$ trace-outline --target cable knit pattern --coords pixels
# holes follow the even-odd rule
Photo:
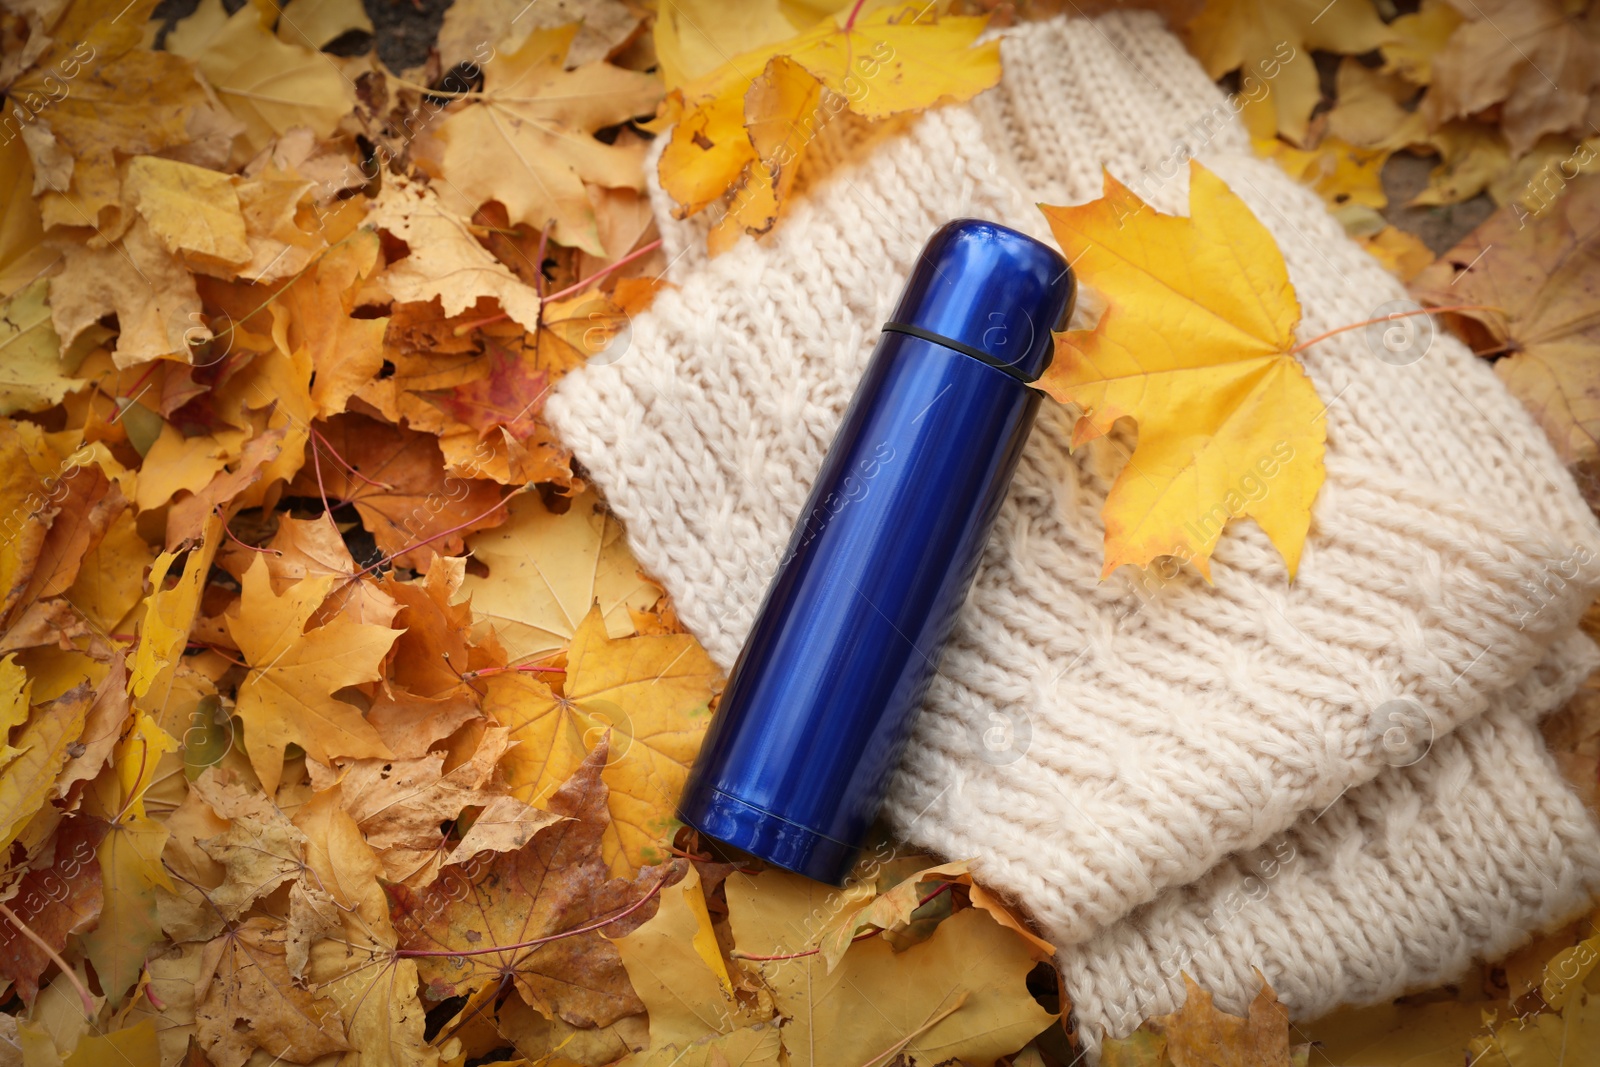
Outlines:
[[[1097,1026],[1138,1005],[1127,991],[1176,977],[1146,970],[1118,987],[1109,974],[1142,951],[1125,937],[1191,945],[1223,992],[1250,981],[1250,952],[1337,921],[1363,927],[1329,976],[1275,964],[1306,1012],[1429,975],[1558,912],[1597,871],[1595,834],[1516,715],[1551,670],[1570,691],[1574,620],[1600,585],[1600,532],[1541,433],[1480,360],[1446,335],[1408,367],[1378,360],[1359,330],[1313,345],[1303,361],[1327,407],[1327,473],[1296,582],[1254,524],[1232,523],[1214,554],[1213,581],[1125,569],[1101,582],[1102,505],[1128,444],[1115,435],[1070,453],[1071,413],[1050,404],[1043,410],[892,791],[886,813],[905,839],[949,856],[974,857],[980,878],[1026,905],[1068,951]],[[1313,194],[1254,157],[1216,88],[1152,15],[1125,13],[1028,25],[1005,39],[1003,84],[974,102],[873,129],[849,120],[824,130],[787,216],[770,236],[706,261],[700,223],[665,223],[677,283],[635,322],[622,358],[567,376],[549,400],[548,415],[624,521],[636,557],[672,594],[681,617],[724,669],[732,664],[879,331],[925,238],[952,216],[984,216],[1049,239],[1035,202],[1076,203],[1099,196],[1102,164],[1164,211],[1187,211],[1187,152],[1197,153],[1256,213],[1280,245],[1304,310],[1299,337],[1370,317],[1404,288],[1348,239]],[[1194,941],[1215,885],[1285,833],[1304,837],[1303,855],[1246,925],[1258,939]],[[1418,703],[1436,751],[1403,773],[1384,763],[1382,706],[1399,697]],[[1526,810],[1490,813],[1443,795],[1492,764],[1497,785],[1514,776]],[[1391,847],[1372,837],[1393,804],[1429,830]],[[1457,914],[1443,940],[1415,940],[1403,911]],[[1328,903],[1329,885],[1348,870],[1369,881]],[[1493,852],[1467,853],[1472,835],[1494,831]],[[1134,909],[1163,918],[1113,925]],[[1092,293],[1075,325],[1092,323]],[[1290,828],[1333,804],[1313,827]],[[1400,945],[1435,945],[1426,959]]]
[[[1514,948],[1527,932],[1582,910],[1593,891],[1600,850],[1591,819],[1576,795],[1562,783],[1533,720],[1562,702],[1600,662],[1600,651],[1586,638],[1574,634],[1517,686],[1498,697],[1485,715],[1440,741],[1414,767],[1390,769],[1321,812],[1308,812],[1290,831],[1249,852],[1229,857],[1192,885],[1173,889],[1058,958],[1084,1039],[1096,1051],[1103,1036],[1126,1036],[1146,1017],[1175,1010],[1184,1000],[1183,972],[1213,992],[1219,1006],[1241,1014],[1259,989],[1258,969],[1297,1019],[1315,1018],[1345,1002],[1374,1002],[1458,976],[1476,957],[1494,958]]]

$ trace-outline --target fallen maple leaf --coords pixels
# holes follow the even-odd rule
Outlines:
[[[1600,326],[1592,312],[1599,294],[1593,264],[1600,251],[1600,175],[1579,176],[1539,222],[1529,226],[1516,204],[1504,207],[1416,278],[1410,289],[1420,302],[1437,306],[1480,304],[1499,310],[1455,311],[1450,320],[1460,325],[1468,343],[1482,354],[1509,353],[1495,363],[1496,372],[1539,422],[1563,459],[1571,463],[1600,459]]]
[[[333,696],[338,688],[380,678],[379,665],[398,633],[385,627],[356,623],[341,615],[306,633],[304,627],[326,596],[332,583],[326,579],[303,579],[280,597],[272,591],[266,563],[258,559],[245,573],[237,608],[227,616],[227,627],[251,670],[239,687],[235,712],[245,726],[245,746],[256,774],[268,793],[275,792],[281,775],[284,750],[290,742],[301,746],[310,757],[326,764],[335,756],[390,757],[388,748],[356,707]]]
[[[488,567],[488,577],[467,574],[459,596],[472,598],[476,637],[483,638],[491,629],[503,644],[510,664],[518,664],[566,646],[597,601],[610,637],[623,637],[635,632],[629,610],[649,608],[660,596],[660,588],[640,575],[620,528],[592,492],[575,498],[564,514],[555,515],[529,494],[510,501],[508,522],[498,528],[467,539],[473,558]]]
[[[605,742],[611,755],[604,773],[611,814],[603,853],[615,873],[632,876],[640,866],[665,860],[661,844],[668,838],[677,800],[709,721],[708,702],[721,683],[720,673],[694,638],[686,634],[640,636],[616,640],[607,636],[599,607],[592,608],[572,638],[560,692],[528,673],[509,671],[489,677],[484,713],[508,728],[517,744],[503,762],[512,795],[529,803],[546,807],[551,793]]]
[[[684,1062],[680,1057],[717,1045],[727,1056],[735,1046],[743,1053],[771,1051],[774,1062],[780,1043],[770,1000],[765,1011],[741,1005],[732,999],[732,983],[715,934],[698,873],[692,865],[683,881],[662,890],[656,915],[627,936],[613,939],[633,986],[648,1010],[650,1043],[643,1063]]]
[[[678,218],[697,214],[732,190],[739,190],[727,220],[720,222],[714,251],[728,246],[741,230],[760,234],[770,228],[814,133],[845,108],[871,120],[925,108],[941,101],[964,101],[999,82],[999,41],[975,43],[987,19],[932,14],[927,4],[892,4],[863,15],[829,16],[805,33],[734,56],[716,70],[672,91],[667,100],[666,117],[675,124],[658,166],[662,187],[678,202]]]
[[[756,877],[735,872],[726,882],[730,926],[741,958],[757,967],[786,1021],[780,1032],[789,1063],[801,1067],[887,1061],[900,1054],[916,1065],[941,1064],[953,1059],[985,1064],[1016,1050],[1055,1020],[1027,992],[1026,977],[1036,963],[1022,939],[996,924],[981,909],[964,909],[940,923],[928,940],[897,953],[886,940],[872,939],[856,945],[830,974],[817,953],[804,954],[814,913],[834,891],[795,875],[770,870]]]
[[[119,158],[159,152],[188,143],[190,118],[209,105],[192,63],[178,55],[140,47],[155,0],[76,0],[39,9],[50,13],[36,26],[34,40],[45,43],[31,66],[6,87],[8,98],[53,101],[34,118],[23,138],[31,154],[44,226],[93,227],[117,236],[125,227],[120,201]],[[63,92],[63,78],[71,90]]]
[[[1058,333],[1056,358],[1038,385],[1052,396],[1084,408],[1073,436],[1078,443],[1107,433],[1118,418],[1132,416],[1139,424],[1138,446],[1106,498],[1105,575],[1126,562],[1142,566],[1165,554],[1193,563],[1209,581],[1209,558],[1227,520],[1243,515],[1253,516],[1283,556],[1292,579],[1309,526],[1311,504],[1324,478],[1322,403],[1293,354],[1300,309],[1281,254],[1268,231],[1220,179],[1194,161],[1190,169],[1190,217],[1159,214],[1106,172],[1104,197],[1078,207],[1043,209],[1057,240],[1083,280],[1103,295],[1106,307],[1095,328]],[[1273,490],[1254,503],[1235,490],[1242,479],[1271,467]]]
[[[794,23],[779,3],[749,2],[730,7],[715,0],[675,0],[674,4],[659,11],[652,27],[654,43],[666,88],[670,91],[709,74],[726,64],[730,56],[742,55],[763,46],[793,37],[797,30],[808,28],[806,22]]]
[[[1147,1019],[1129,1038],[1106,1040],[1103,1056],[1108,1063],[1130,1065],[1139,1063],[1170,1064],[1174,1067],[1288,1067],[1306,1062],[1309,1045],[1290,1046],[1288,1013],[1266,981],[1243,1017],[1220,1011],[1214,1006],[1211,995],[1185,973],[1186,1001],[1176,1012]]]
[[[607,821],[607,789],[601,778],[607,751],[602,742],[580,766],[573,778],[550,798],[547,808],[564,819],[538,831],[527,845],[514,852],[500,853],[472,876],[460,868],[447,868],[438,881],[420,893],[400,885],[387,886],[401,952],[414,958],[432,1000],[470,993],[492,982],[510,981],[526,1003],[547,1015],[584,1027],[603,1026],[644,1009],[631,988],[615,947],[598,932],[602,926],[613,936],[624,934],[653,913],[646,893],[670,872],[650,869],[633,882],[611,879],[600,848]]]
[[[505,729],[486,729],[470,758],[446,771],[444,754],[431,753],[416,759],[362,759],[339,762],[333,768],[309,761],[310,785],[321,793],[336,783],[341,787],[342,803],[384,865],[386,880],[422,887],[430,883],[445,859],[445,837],[440,828],[459,817],[468,806],[488,807],[500,794],[492,785],[496,765],[510,742]]]
[[[1327,4],[1317,0],[1213,0],[1183,29],[1191,49],[1212,79],[1240,69],[1245,91],[1241,114],[1253,137],[1264,140],[1278,133],[1297,146],[1305,144],[1308,120],[1321,95],[1312,49],[1345,54],[1361,54],[1384,44],[1391,35],[1371,5],[1364,3]],[[1262,83],[1270,87],[1265,94],[1257,92]]]
[[[167,34],[166,47],[171,53],[192,58],[231,112],[245,125],[244,139],[249,155],[258,151],[274,137],[297,125],[309,126],[317,136],[326,136],[355,103],[355,85],[323,53],[278,39],[270,31],[271,5],[248,5],[229,16],[220,0],[203,0],[195,12]]]
[[[504,205],[511,221],[549,232],[550,240],[598,254],[604,251],[586,184],[643,189],[643,145],[607,144],[593,138],[594,131],[652,113],[663,92],[658,78],[596,61],[567,71],[564,61],[579,26],[575,24],[532,31],[514,51],[499,52],[482,65],[483,91],[440,124],[436,135],[443,144],[438,164],[446,206],[466,216],[491,199]]]
[[[315,375],[310,389],[319,419],[343,412],[350,397],[381,370],[384,361],[383,338],[389,320],[385,316],[353,318],[360,286],[374,273],[380,259],[380,241],[375,231],[361,230],[325,251],[288,285],[278,290],[273,299],[286,315],[285,339],[289,346],[307,348]]]
[[[1582,130],[1592,111],[1590,96],[1600,84],[1600,11],[1582,9],[1554,0],[1475,0],[1457,8],[1467,20],[1455,28],[1444,48],[1432,57],[1432,85],[1422,104],[1435,127],[1450,119],[1469,116],[1500,104],[1502,129],[1515,157],[1525,153],[1545,134]]]
[[[448,475],[435,437],[348,412],[315,425],[321,443],[291,484],[291,493],[352,502],[383,555],[399,565],[426,572],[433,555],[456,555],[462,551],[464,534],[500,524],[505,519],[500,486],[482,479],[469,480]]]
[[[368,222],[402,242],[408,254],[387,264],[377,280],[397,302],[425,302],[439,298],[446,315],[457,315],[476,304],[480,297],[493,297],[510,318],[531,332],[538,328],[540,301],[535,290],[520,280],[475,239],[463,214],[445,208],[433,188],[396,178],[385,182],[384,190],[369,210]]]
[[[349,1048],[338,1022],[337,1006],[328,998],[292,982],[287,963],[287,932],[283,923],[264,917],[251,917],[209,943],[202,958],[196,1004],[196,1037],[217,1067],[241,1067],[258,1048],[270,1056],[308,1059]]]

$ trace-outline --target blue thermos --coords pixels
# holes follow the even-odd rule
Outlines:
[[[1005,226],[966,218],[946,224],[928,241],[878,342],[781,559],[679,803],[679,818],[706,835],[790,870],[833,885],[843,882],[875,816],[972,579],[1043,396],[1030,385],[1051,363],[1054,331],[1064,328],[1076,287],[1067,262],[1053,249]]]

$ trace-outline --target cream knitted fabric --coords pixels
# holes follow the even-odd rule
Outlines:
[[[1321,812],[1307,812],[1291,830],[1248,852],[1228,857],[1191,886],[1176,887],[1058,957],[1086,1045],[1096,1051],[1103,1035],[1125,1036],[1145,1017],[1175,1010],[1184,1000],[1183,972],[1210,990],[1221,1007],[1241,1014],[1259,989],[1258,970],[1298,1019],[1312,1019],[1344,1003],[1371,1003],[1451,979],[1478,957],[1493,959],[1510,950],[1531,930],[1582,910],[1590,898],[1600,860],[1600,842],[1583,804],[1561,781],[1533,720],[1563,701],[1600,660],[1595,644],[1575,634],[1513,689],[1496,698],[1489,712],[1439,741],[1416,767],[1390,769]]]
[[[1213,587],[1186,573],[1166,581],[1125,568],[1102,583],[1100,506],[1122,456],[1116,439],[1069,453],[1071,414],[1046,404],[897,778],[886,813],[907,840],[950,856],[975,857],[980,878],[1025,903],[1064,947],[1084,1016],[1094,1027],[1119,1027],[1133,989],[1171,988],[1159,955],[1186,945],[1225,996],[1247,987],[1253,952],[1359,926],[1366,941],[1342,939],[1331,975],[1277,966],[1298,1012],[1420,981],[1568,908],[1597,872],[1595,829],[1564,791],[1520,714],[1573,686],[1593,647],[1567,638],[1600,579],[1600,533],[1542,436],[1481,362],[1447,336],[1408,366],[1381,361],[1360,331],[1309,348],[1303,360],[1327,406],[1328,472],[1296,582],[1253,523],[1231,525],[1215,554]],[[1345,237],[1314,196],[1251,154],[1216,89],[1153,16],[1133,13],[1029,25],[1006,39],[1004,83],[968,107],[947,107],[878,131],[840,123],[820,136],[813,182],[773,233],[706,262],[695,226],[666,226],[678,284],[634,323],[628,350],[563,380],[547,411],[625,523],[636,557],[673,595],[681,617],[723,667],[731,666],[878,332],[924,239],[948,218],[977,214],[1047,238],[1033,200],[1067,204],[1099,196],[1102,163],[1163,211],[1186,210],[1184,150],[1197,152],[1252,208],[1281,245],[1304,310],[1300,337],[1370,317],[1404,289]],[[1200,939],[1196,924],[1241,861],[1222,858],[1270,847],[1289,832],[1303,855],[1243,922],[1251,937]],[[1436,737],[1432,753],[1404,772],[1388,767],[1382,742],[1394,707],[1413,708],[1406,727]],[[1518,781],[1517,810],[1478,811],[1459,798],[1470,778]],[[1456,915],[1424,957],[1406,951],[1411,915]],[[1382,847],[1395,804],[1403,807],[1401,847]],[[1359,889],[1325,900],[1336,876]],[[1141,971],[1139,944],[1160,950]]]

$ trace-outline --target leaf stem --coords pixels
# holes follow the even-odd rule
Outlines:
[[[742,953],[736,949],[728,954],[733,958],[758,962],[779,961],[804,957],[817,954],[822,950],[819,946],[804,951],[793,953],[761,956]],[[936,889],[919,899],[916,907],[919,908],[936,898],[957,883],[951,882],[944,882]],[[882,931],[876,927],[855,935],[851,940],[850,945],[875,936]]]
[[[1435,307],[1421,308],[1413,310],[1398,312],[1337,327],[1304,341],[1288,351],[1287,355],[1295,355],[1314,344],[1340,333],[1398,319],[1417,315],[1477,310],[1499,312],[1506,315],[1504,308],[1490,305],[1464,304]]]
[[[42,950],[51,961],[55,963],[77,992],[81,1000],[86,1019],[93,1019],[95,1015],[93,998],[72,967],[39,935],[29,927],[4,903],[0,903],[0,914],[22,934]]]
[[[487,517],[507,503],[512,498],[528,490],[531,486],[525,485],[513,490],[491,507],[480,514],[455,526],[418,541],[378,560],[349,577],[348,581],[352,581],[405,554],[439,539],[467,528]]]
[[[856,0],[848,16],[843,28],[847,33],[852,29],[855,21],[860,10],[864,5],[865,0]]]
[[[626,918],[656,896],[664,886],[668,874],[663,874],[646,894],[614,916],[576,927],[554,934],[519,943],[468,950],[444,950],[396,949],[395,956],[402,958],[431,957],[453,958],[483,955],[535,947],[555,941],[600,929]]]
[[[661,247],[663,241],[658,238],[599,270],[587,277],[557,292],[542,296],[540,313],[541,321],[543,314],[543,302],[561,299],[576,293],[618,269]],[[496,315],[458,325],[452,333],[459,338],[474,329],[506,320],[510,317],[508,313],[503,312]]]
[[[460,676],[463,680],[472,679],[508,672],[541,672],[557,674],[566,674],[565,668],[534,665],[510,665],[506,666],[494,666],[463,672]]]

